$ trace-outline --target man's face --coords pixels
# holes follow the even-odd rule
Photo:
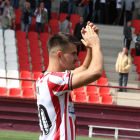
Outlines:
[[[40,7],[43,8],[44,8],[44,3],[42,3],[44,2],[40,3]]]
[[[127,54],[128,50],[128,49],[124,47],[123,49],[123,53],[126,54]]]
[[[81,22],[79,23],[83,23],[84,21],[83,17],[80,17],[79,21]]]
[[[77,46],[72,43],[69,43],[69,46],[66,51],[65,49],[65,52],[62,52],[61,64],[64,70],[74,70],[75,68],[76,61],[78,61],[77,50]]]
[[[131,25],[131,22],[130,20],[127,24],[130,28]]]
[[[29,7],[29,5],[27,4],[25,4],[25,8],[28,9]]]

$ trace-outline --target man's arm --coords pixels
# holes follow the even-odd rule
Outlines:
[[[129,54],[128,59],[128,65],[123,69],[127,70],[131,68],[132,64],[131,60],[131,56]]]
[[[137,35],[134,39],[134,42],[137,43],[138,43],[137,40]]]
[[[78,88],[82,86],[86,85],[92,82],[97,80],[98,79],[102,76],[103,68],[103,57],[101,49],[99,36],[98,36],[93,29],[89,26],[86,27],[86,32],[84,36],[83,44],[90,47],[92,51],[91,54],[92,52],[92,59],[90,64],[87,70],[77,73],[75,73],[73,74],[72,83],[72,87],[73,89]]]
[[[124,34],[125,38],[129,39],[132,38],[128,36],[130,35],[128,35],[126,27],[124,27]]]

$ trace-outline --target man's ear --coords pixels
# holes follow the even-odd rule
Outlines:
[[[60,51],[59,50],[56,54],[58,60],[60,60],[62,56],[62,52]]]

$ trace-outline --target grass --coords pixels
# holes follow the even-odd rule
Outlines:
[[[39,140],[39,137],[40,133],[36,133],[26,132],[12,131],[0,131],[0,140]],[[77,136],[76,139],[77,140],[113,140],[115,139],[111,139],[99,138],[95,138],[81,137]]]

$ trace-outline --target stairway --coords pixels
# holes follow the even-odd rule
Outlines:
[[[117,57],[119,52],[121,52],[124,45],[124,41],[123,28],[125,27],[119,26],[113,26],[101,25],[97,25],[97,26],[99,29],[100,33],[99,38],[100,36],[102,50],[104,57],[104,67],[107,79],[108,79],[108,84],[111,86],[119,86],[119,75],[120,74],[116,73],[115,66]],[[113,97],[115,104],[119,105],[132,106],[140,106],[140,91],[136,90],[127,90],[127,92],[120,92],[116,93],[118,95],[115,95],[115,90],[114,88],[110,88],[111,94],[112,98]],[[133,63],[132,65],[132,66],[129,73],[128,84],[127,86],[130,87],[134,88],[138,88],[140,87],[140,83],[138,80],[139,76],[136,72],[136,67]],[[131,48],[134,48],[135,44],[132,40],[131,44]],[[134,28],[132,28],[132,33],[134,32]],[[134,33],[133,35],[133,39],[135,37]],[[132,62],[133,62],[133,58],[132,57]],[[129,52],[130,54],[130,51]]]

